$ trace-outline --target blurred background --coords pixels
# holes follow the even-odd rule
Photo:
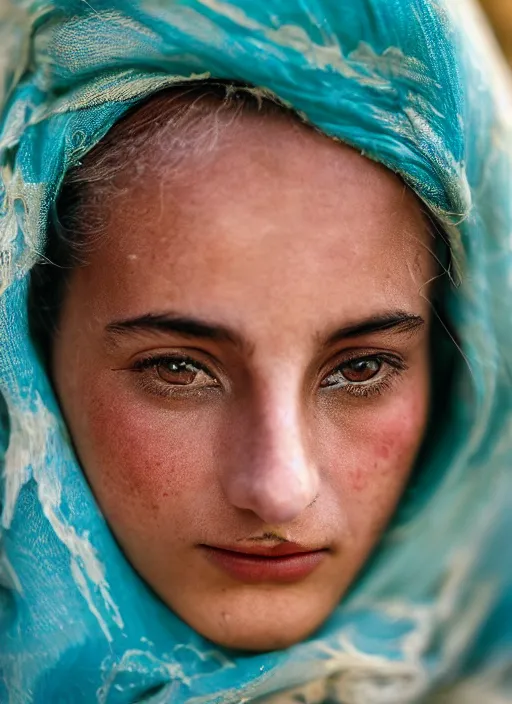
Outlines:
[[[481,4],[488,15],[497,37],[510,63],[512,64],[512,0],[480,0]]]

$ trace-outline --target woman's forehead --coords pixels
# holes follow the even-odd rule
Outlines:
[[[297,132],[284,122],[270,121],[265,129],[240,128],[215,150],[214,159],[195,156],[177,175],[155,170],[142,187],[129,178],[119,196],[106,203],[108,235],[90,255],[90,264],[78,274],[96,294],[121,317],[170,305],[217,319],[226,315],[254,320],[270,314],[300,323],[324,315],[327,320],[346,309],[346,319],[354,318],[354,311],[366,317],[387,308],[414,308],[420,314],[426,304],[420,290],[433,275],[432,242],[417,199],[396,176],[351,149],[305,128]]]
[[[149,163],[143,179],[137,178],[133,170],[126,170],[117,179],[120,188],[114,193],[96,199],[97,206],[104,209],[110,237],[116,248],[134,245],[151,248],[168,242],[175,254],[181,240],[187,249],[208,245],[209,251],[226,246],[250,247],[260,251],[269,235],[275,248],[282,242],[292,254],[294,240],[302,253],[306,243],[309,254],[331,238],[334,244],[359,249],[366,239],[374,248],[383,232],[398,233],[414,228],[416,235],[426,227],[420,202],[398,176],[349,147],[318,133],[307,127],[272,117],[257,120],[248,115],[224,132],[212,148],[191,152],[176,169],[171,150],[162,145],[151,148],[155,151],[133,155]],[[387,237],[388,248],[393,244]]]

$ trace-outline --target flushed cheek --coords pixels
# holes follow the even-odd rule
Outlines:
[[[383,507],[394,505],[402,490],[411,470],[424,433],[426,414],[426,404],[413,398],[408,398],[393,405],[388,404],[384,411],[377,408],[361,414],[353,414],[351,421],[337,434],[337,440],[333,441],[332,429],[328,445],[330,458],[329,462],[331,479],[338,487],[338,493],[343,497],[349,497],[353,503],[370,505],[377,502]]]
[[[130,523],[133,513],[142,514],[145,522],[160,522],[161,516],[171,513],[178,514],[171,508],[177,504],[182,508],[188,506],[196,507],[197,498],[209,476],[211,495],[212,430],[212,422],[203,414],[174,413],[149,404],[112,403],[101,397],[96,397],[89,407],[86,432],[73,432],[84,469],[101,506],[108,519],[115,525]]]

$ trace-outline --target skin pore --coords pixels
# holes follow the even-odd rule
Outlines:
[[[102,204],[106,234],[69,278],[53,348],[52,368],[55,386],[81,463],[100,506],[129,561],[166,604],[203,636],[228,647],[255,650],[281,649],[306,637],[328,617],[365,562],[397,506],[424,435],[429,405],[429,307],[427,282],[435,276],[431,239],[418,201],[397,176],[353,150],[290,120],[244,115],[221,136],[212,156],[190,155],[177,177],[151,167],[137,182],[127,173],[118,174],[118,195]],[[290,541],[318,561],[306,575],[284,567],[279,578],[251,576],[251,559],[234,571],[229,552],[281,548]]]

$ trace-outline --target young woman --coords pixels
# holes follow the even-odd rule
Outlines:
[[[491,47],[475,28],[471,4],[463,16],[432,0],[300,3],[108,1],[89,4],[63,0],[59,3],[10,6],[3,25],[9,48],[0,149],[2,167],[0,348],[2,493],[0,700],[19,702],[235,702],[255,700],[325,702],[505,701],[510,583],[509,512],[510,404],[508,329],[510,193],[506,77]]]

